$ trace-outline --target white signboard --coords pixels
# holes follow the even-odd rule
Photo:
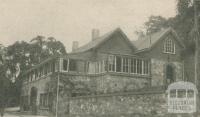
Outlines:
[[[192,113],[196,112],[196,103],[195,103],[196,101],[192,99],[191,100],[189,99],[190,100],[186,99],[172,99],[168,101],[168,112],[171,113]]]
[[[196,98],[197,90],[195,85],[189,82],[185,82],[181,81],[182,82],[176,82],[169,85],[168,88],[167,92],[168,94],[168,112],[171,113],[192,113],[196,112]]]

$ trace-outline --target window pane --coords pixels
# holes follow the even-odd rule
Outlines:
[[[174,70],[172,66],[171,65],[167,65],[166,72],[166,77],[168,81],[169,79],[169,83],[173,82],[174,80]]]
[[[116,56],[116,70],[117,72],[121,72],[121,57]]]
[[[68,60],[65,60],[64,58],[63,63],[63,70],[67,71],[68,64]]]
[[[130,72],[133,73],[134,73],[134,61],[135,60],[131,59],[130,68]]]
[[[122,59],[123,61],[123,72],[128,72],[128,58],[124,58]]]
[[[76,71],[77,70],[76,61],[72,59],[70,59],[69,62],[69,70],[72,71]]]
[[[138,58],[137,63],[137,72],[138,74],[142,74],[142,60],[139,60]]]
[[[164,52],[171,53],[175,53],[175,42],[174,44],[173,40],[168,37],[165,41],[164,46]]]
[[[148,60],[144,60],[144,65],[143,70],[144,68],[144,74],[148,74],[149,71],[148,70],[149,65]]]
[[[109,71],[115,71],[115,56],[109,56],[108,61],[109,67]]]

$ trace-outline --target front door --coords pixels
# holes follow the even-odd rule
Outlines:
[[[175,81],[175,77],[174,79],[175,76],[174,74],[174,70],[173,66],[169,65],[167,65],[166,68],[166,84],[167,86]]]

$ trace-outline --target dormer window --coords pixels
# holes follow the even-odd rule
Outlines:
[[[174,41],[170,38],[167,38],[164,43],[164,53],[176,54],[175,53],[175,45]]]

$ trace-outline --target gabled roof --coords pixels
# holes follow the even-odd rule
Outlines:
[[[82,46],[77,49],[73,52],[71,53],[78,53],[87,51],[98,47],[103,43],[108,40],[112,38],[109,38],[115,34],[115,33],[119,33],[122,34],[122,35],[126,41],[127,41],[129,45],[132,49],[137,49],[133,46],[135,45],[132,45],[130,40],[128,38],[120,28],[116,28],[116,29],[103,35],[104,36],[101,36],[92,41],[91,41],[85,45]]]
[[[163,37],[171,32],[175,37],[175,38],[183,48],[184,46],[184,45],[180,39],[179,38],[176,32],[170,27],[171,28],[162,29],[162,30],[152,34],[144,37],[135,41],[132,41],[132,44],[137,48],[137,52],[138,52],[151,49],[158,41],[162,39],[162,37]]]

